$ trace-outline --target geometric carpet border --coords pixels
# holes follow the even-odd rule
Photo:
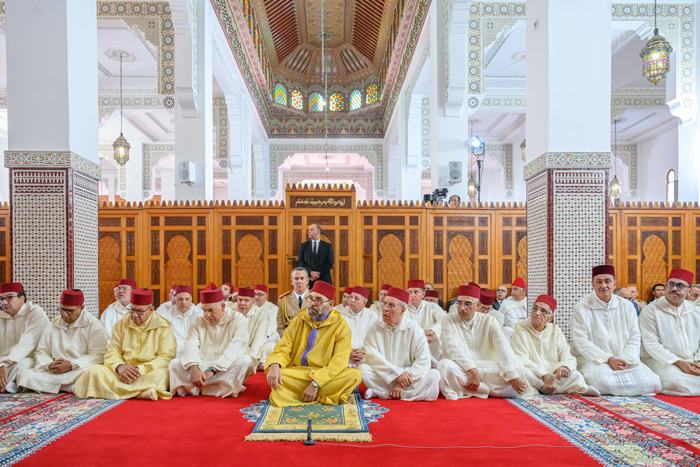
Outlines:
[[[8,466],[20,461],[73,430],[120,404],[123,400],[83,399],[78,399],[71,394],[65,397],[60,397],[41,405],[36,406],[0,425],[0,467]],[[12,396],[3,394],[0,399]]]

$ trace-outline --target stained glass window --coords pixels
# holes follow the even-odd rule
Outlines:
[[[372,85],[367,88],[366,97],[366,105],[369,105],[374,103],[377,102],[378,98],[378,91],[376,85]]]
[[[292,107],[299,110],[303,110],[303,97],[300,91],[293,91],[292,94],[291,103]]]
[[[324,99],[322,95],[318,93],[313,93],[309,99],[309,111],[314,112],[319,111],[317,112],[323,111]]]
[[[278,83],[275,87],[275,102],[286,106],[287,104],[287,93],[285,87],[279,84]]]
[[[350,111],[355,110],[360,108],[361,106],[361,102],[362,98],[361,93],[358,89],[351,94],[351,102]]]
[[[341,95],[336,93],[336,94],[331,95],[330,100],[330,111],[336,112],[337,111],[343,111],[344,109],[344,100],[342,96]]]

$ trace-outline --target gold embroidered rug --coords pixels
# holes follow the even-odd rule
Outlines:
[[[372,442],[372,436],[369,432],[368,424],[383,416],[387,409],[369,401],[363,401],[358,393],[354,393],[350,398],[347,404],[331,405],[307,405],[283,407],[278,407],[272,404],[268,400],[242,410],[247,418],[253,422],[257,417],[256,424],[251,434],[244,439],[247,441],[298,441],[307,439],[307,430],[308,420],[312,419],[312,440],[319,441]]]

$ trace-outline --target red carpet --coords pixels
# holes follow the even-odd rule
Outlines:
[[[71,465],[130,466],[191,465],[223,466],[250,460],[257,466],[295,466],[324,465],[330,462],[335,466],[364,465],[379,462],[384,466],[429,465],[444,465],[448,462],[465,462],[481,464],[527,467],[554,463],[558,466],[600,465],[587,455],[507,401],[495,399],[449,402],[443,399],[430,403],[409,403],[397,401],[374,400],[390,410],[376,423],[369,424],[375,442],[358,444],[361,448],[321,444],[309,448],[298,442],[244,442],[254,425],[243,418],[240,409],[267,398],[269,389],[261,373],[248,380],[246,391],[236,399],[219,399],[208,397],[173,398],[169,401],[127,401],[94,420],[79,427],[18,464],[22,466]],[[563,448],[529,447],[514,449],[410,449],[391,447],[369,447],[378,444],[396,444],[404,446],[513,446],[533,444],[569,447]]]
[[[696,413],[700,414],[700,397],[683,397],[675,396],[657,395],[656,398],[663,401],[685,409],[690,411]]]

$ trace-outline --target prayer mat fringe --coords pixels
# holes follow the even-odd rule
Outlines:
[[[312,432],[312,440],[317,441],[358,442],[356,443],[372,442],[374,437],[369,433],[324,433]],[[254,433],[245,437],[245,441],[266,441],[270,442],[279,441],[303,441],[307,439],[307,433]]]

